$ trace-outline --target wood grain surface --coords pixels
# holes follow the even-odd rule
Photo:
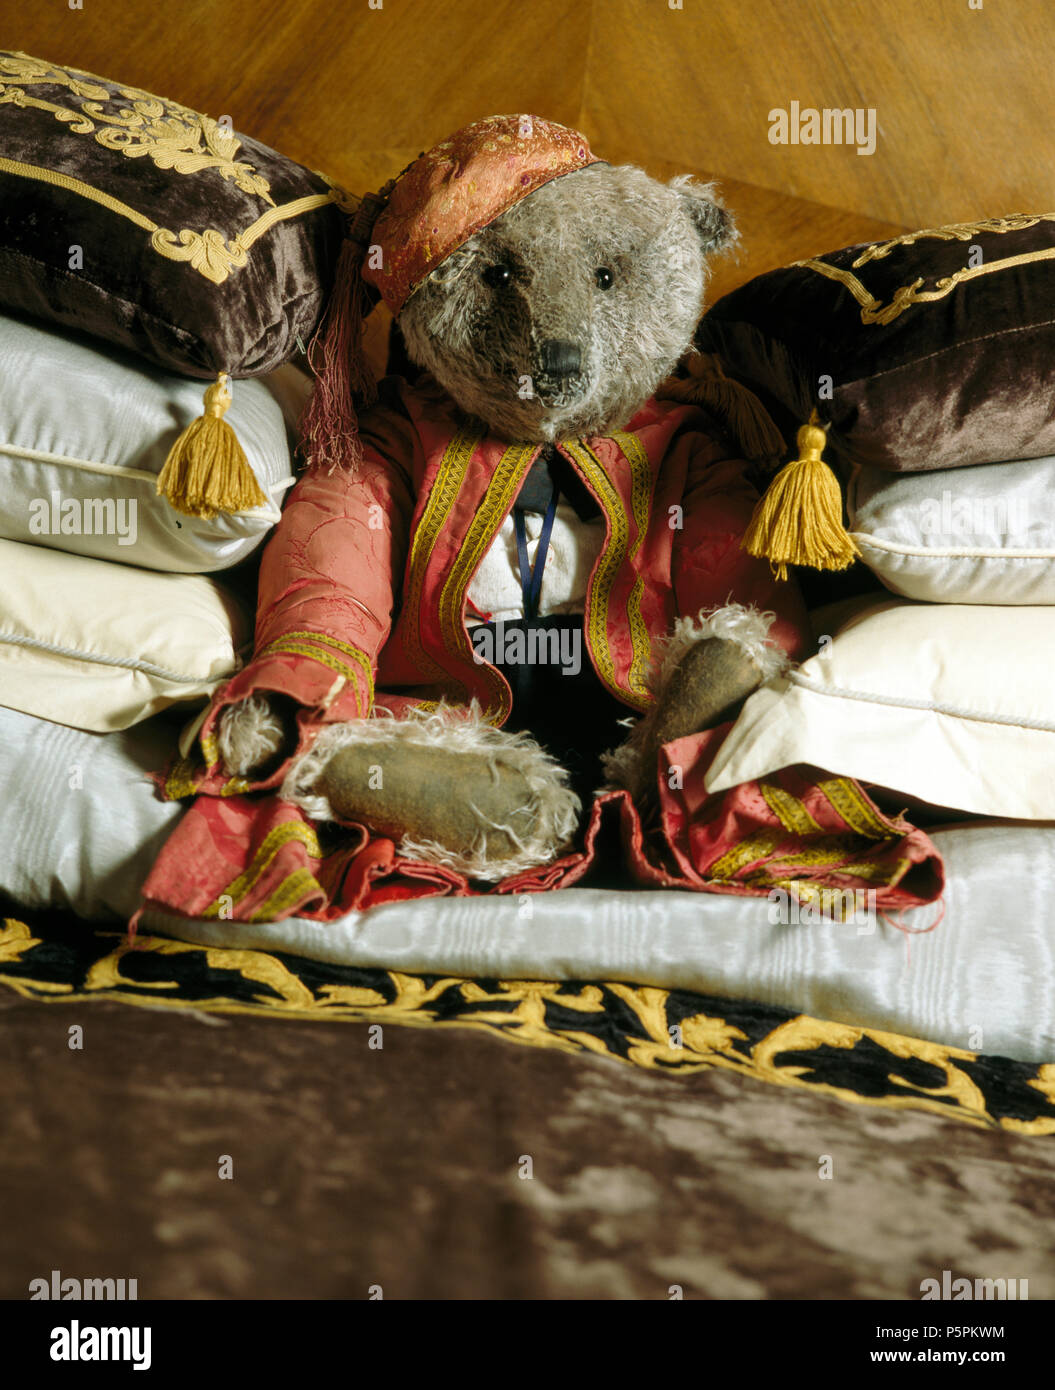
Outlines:
[[[1,45],[127,81],[215,115],[229,114],[236,127],[354,186],[381,182],[421,149],[469,120],[502,111],[528,111],[582,127],[605,157],[647,162],[652,158],[909,227],[1055,206],[1055,161],[1051,161],[1048,111],[1055,54],[1055,11],[1046,0],[750,0],[300,0],[149,0],[83,0],[19,6],[4,0]],[[792,103],[819,108],[875,108],[879,133],[875,154],[861,157],[849,146],[774,146],[769,139],[769,112]]]

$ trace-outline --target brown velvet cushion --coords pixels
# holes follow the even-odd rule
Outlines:
[[[851,247],[762,275],[718,301],[703,319],[697,341],[702,351],[719,354],[729,375],[756,390],[790,443],[814,407],[828,432],[828,452],[841,460],[890,470],[918,471],[1055,454],[1055,214],[1016,216],[908,234],[888,242]],[[817,393],[821,377],[832,377],[831,400]]]
[[[346,197],[323,177],[201,114],[141,91],[17,53],[0,52],[0,309],[23,311],[139,352],[163,367],[196,376],[251,376],[269,372],[290,358],[317,326],[343,236],[345,223],[336,203]]]

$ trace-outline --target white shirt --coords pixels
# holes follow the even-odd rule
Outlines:
[[[582,522],[569,502],[561,500],[557,507],[543,572],[539,616],[583,613],[589,578],[605,541],[606,529],[604,520],[600,517],[587,522]],[[466,621],[470,626],[479,621],[473,609],[495,620],[511,621],[523,617],[524,609],[514,521],[511,513],[506,519],[466,591],[470,606]],[[533,569],[544,517],[535,513],[524,513],[528,560]]]

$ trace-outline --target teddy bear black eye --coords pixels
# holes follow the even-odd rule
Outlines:
[[[596,269],[594,273],[595,280],[599,289],[605,291],[611,288],[614,283],[614,275],[611,269],[605,266],[601,266]]]
[[[508,285],[512,277],[512,269],[505,263],[497,263],[486,267],[482,273],[482,279],[491,289],[502,289]]]

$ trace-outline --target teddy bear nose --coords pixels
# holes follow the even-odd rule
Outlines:
[[[543,371],[547,374],[557,376],[565,376],[577,373],[581,365],[581,354],[579,346],[573,342],[555,339],[547,339],[540,344],[540,358]]]

